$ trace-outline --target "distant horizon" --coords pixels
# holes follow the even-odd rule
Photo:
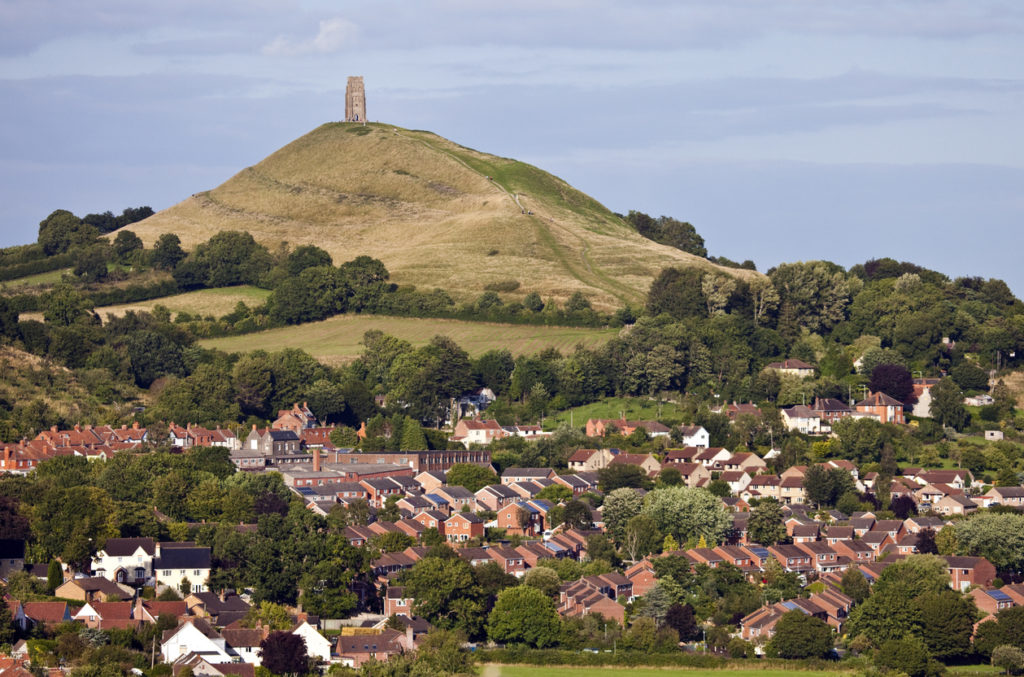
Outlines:
[[[0,245],[33,243],[40,221],[57,208],[83,214],[148,205],[159,211],[220,183],[324,122],[343,119],[346,76],[365,77],[368,118],[437,133],[462,145],[537,165],[621,214],[633,209],[691,222],[705,239],[710,255],[754,260],[762,272],[782,262],[823,259],[848,267],[876,257],[908,261],[949,275],[1004,279],[1018,297],[1024,296],[1024,271],[1016,251],[1024,215],[1024,128],[1024,8],[987,0],[953,0],[940,6],[913,0],[869,3],[856,9],[836,0],[812,3],[784,0],[766,6],[692,0],[682,3],[651,0],[627,6],[600,0],[585,7],[561,0],[522,7],[456,6],[430,0],[411,6],[388,1],[342,8],[326,2],[302,0],[289,8],[238,3],[184,8],[143,1],[129,6],[105,0],[48,14],[30,0],[13,0],[0,31],[0,90],[7,104],[0,113]]]

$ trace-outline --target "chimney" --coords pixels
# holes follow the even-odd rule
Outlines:
[[[139,428],[139,423],[138,421],[134,421],[132,425],[133,430],[138,430]]]
[[[415,649],[414,642],[414,638],[412,624],[410,618],[410,622],[406,625],[405,630],[406,650],[411,651]]]
[[[257,429],[257,427],[255,423],[253,424],[252,425],[252,431],[254,431],[254,433]]]
[[[226,590],[222,588],[221,588],[219,592],[219,598],[222,603],[226,602]]]
[[[9,446],[4,446],[4,466],[6,467],[10,461],[11,451]]]
[[[321,470],[320,457],[320,448],[313,448],[313,472],[318,474]]]
[[[52,433],[56,433],[58,432],[58,428],[55,424],[54,426],[51,426],[50,430]]]
[[[80,425],[76,423],[73,428],[76,432],[80,432]]]

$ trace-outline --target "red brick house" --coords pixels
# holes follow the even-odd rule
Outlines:
[[[444,524],[444,534],[446,539],[450,542],[464,542],[474,538],[483,538],[485,531],[484,520],[478,516],[472,513],[455,513],[446,520]]]

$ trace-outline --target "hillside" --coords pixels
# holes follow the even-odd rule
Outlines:
[[[406,130],[383,124],[361,125],[330,122],[291,143],[212,190],[201,193],[130,227],[150,247],[161,233],[176,232],[187,249],[220,230],[246,230],[272,249],[284,240],[291,245],[314,244],[330,251],[337,264],[364,253],[384,261],[395,282],[426,288],[440,287],[463,299],[478,296],[489,285],[516,280],[520,295],[532,292],[562,300],[581,290],[599,309],[641,303],[652,279],[666,266],[692,265],[720,269],[704,259],[646,240],[601,204],[546,172],[523,163],[471,150],[428,132]],[[739,278],[758,274],[750,271],[719,268]]]

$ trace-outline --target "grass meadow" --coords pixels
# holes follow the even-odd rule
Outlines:
[[[299,347],[327,364],[341,364],[357,358],[362,352],[362,338],[366,331],[376,329],[410,342],[415,346],[423,345],[436,335],[448,336],[474,357],[492,349],[508,348],[514,355],[535,354],[551,346],[565,353],[572,351],[578,343],[592,348],[603,344],[618,334],[618,329],[603,329],[517,325],[444,319],[427,319],[364,315],[341,315],[319,322],[269,330],[253,334],[200,341],[204,347],[231,352],[241,352],[259,348],[270,351]]]

